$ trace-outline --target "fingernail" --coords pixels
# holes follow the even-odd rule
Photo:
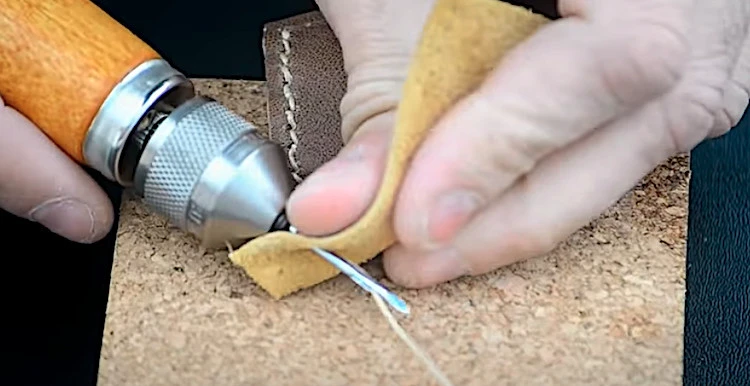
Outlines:
[[[441,245],[452,240],[457,232],[467,223],[480,207],[483,201],[479,195],[470,191],[460,190],[446,193],[437,200],[428,215],[427,233],[431,244]]]
[[[83,203],[75,199],[59,199],[48,201],[35,208],[29,213],[29,217],[34,221],[38,222],[53,232],[76,242],[88,242],[93,239],[95,232],[95,221],[94,214],[90,207]]]

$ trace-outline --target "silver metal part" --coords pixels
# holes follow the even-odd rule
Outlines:
[[[409,308],[406,302],[397,295],[380,284],[363,269],[354,263],[329,251],[313,246],[312,251],[324,259],[349,277],[352,281],[363,289],[369,292],[374,296],[379,296],[394,309],[404,314],[409,314]]]
[[[147,140],[135,170],[134,189],[153,210],[165,216],[175,225],[197,236],[206,247],[222,247],[227,242],[236,244],[268,232],[283,209],[295,183],[290,174],[285,156],[281,148],[260,135],[255,127],[222,105],[208,98],[195,97],[176,108],[160,121]]]
[[[404,314],[409,314],[409,308],[406,302],[397,295],[382,285],[370,275],[362,268],[351,261],[334,253],[318,247],[312,247],[311,250],[347,276],[356,284],[373,295],[381,298],[394,309]],[[290,226],[288,231],[295,234],[299,233],[296,227]]]
[[[103,103],[93,121],[83,145],[83,154],[87,164],[101,173],[107,178],[127,187],[132,186],[132,171],[135,167],[136,160],[129,157],[123,157],[123,152],[129,137],[143,117],[157,102],[172,99],[176,105],[194,95],[193,83],[163,60],[157,59],[145,62],[137,67],[116,85]]]

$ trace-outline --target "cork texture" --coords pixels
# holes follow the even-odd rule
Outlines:
[[[682,385],[682,346],[688,167],[688,156],[680,155],[661,165],[606,213],[545,256],[472,278],[467,278],[425,290],[396,290],[412,307],[412,315],[400,322],[429,353],[456,385]],[[192,239],[149,212],[136,200],[127,197],[122,205],[100,364],[99,385],[429,385],[433,382],[425,370],[388,327],[373,301],[343,275],[276,301],[229,260],[226,252],[206,252]],[[199,91],[213,97],[265,129],[267,120],[263,82],[196,80]],[[384,277],[379,259],[364,265],[376,278]]]

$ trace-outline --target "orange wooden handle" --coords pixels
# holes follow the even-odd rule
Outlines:
[[[126,74],[140,64],[159,55],[129,31],[88,0],[0,0],[0,93],[6,104],[15,108],[33,122],[70,156],[80,163],[84,162],[82,147],[90,124],[107,95]]]

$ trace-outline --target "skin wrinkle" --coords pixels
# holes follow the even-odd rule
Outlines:
[[[398,89],[393,86],[389,86],[385,83],[371,84],[364,86],[351,89],[356,91],[346,93],[340,104],[340,109],[342,122],[341,127],[342,138],[345,143],[349,142],[356,131],[368,121],[380,115],[395,109],[400,98],[400,94],[394,91]]]
[[[393,58],[383,57],[373,63],[364,64],[357,68],[347,72],[348,76],[347,83],[348,88],[362,87],[370,85],[370,83],[387,83],[394,82],[400,86],[405,79],[409,61],[402,58]]]
[[[343,47],[344,66],[348,77],[347,92],[341,102],[340,109],[342,120],[342,139],[347,143],[356,129],[375,116],[395,108],[401,96],[400,84],[404,82],[410,58],[421,32],[420,27],[426,20],[434,0],[412,1],[412,7],[416,7],[421,23],[415,23],[415,13],[393,12],[400,6],[394,2],[385,0],[358,2],[347,0],[318,0],[317,4],[328,21]]]
[[[722,107],[716,115],[715,124],[709,135],[714,138],[727,133],[731,128],[738,124],[747,108],[750,97],[750,64],[750,2],[742,2],[736,5],[741,9],[727,11],[725,17],[732,18],[733,22],[722,24],[727,32],[728,37],[722,41],[724,48],[729,49],[732,60],[729,61],[729,78],[722,90]],[[741,40],[745,43],[733,48],[731,43],[732,40],[737,41]]]
[[[385,0],[353,1],[349,0],[315,0],[319,7],[331,25],[334,32],[344,46],[357,48],[343,50],[345,68],[347,73],[353,73],[361,62],[367,62],[374,56],[393,54],[410,56],[421,31],[419,27],[424,23],[435,0],[412,0],[412,6],[416,5],[420,7],[418,13],[421,20],[415,20],[415,13],[393,12],[400,6],[391,1]],[[398,31],[396,39],[392,39],[394,35],[392,29]],[[350,22],[357,19],[357,23]]]
[[[481,114],[483,115],[498,118],[498,122],[486,121],[486,126],[496,128],[492,130],[482,130],[477,141],[485,146],[491,146],[494,151],[486,151],[489,156],[488,160],[482,160],[478,163],[468,163],[476,172],[471,172],[467,166],[464,173],[486,172],[484,165],[488,165],[491,171],[505,173],[512,175],[519,176],[533,169],[539,159],[563,145],[564,141],[558,136],[545,135],[537,126],[531,125],[524,126],[508,125],[508,121],[517,116],[523,116],[523,111],[501,117],[496,114]],[[471,102],[477,111],[492,111],[494,107],[492,101],[491,90],[486,86],[471,97]],[[477,180],[482,180],[482,176],[476,176]],[[521,118],[519,123],[524,123]],[[512,153],[516,156],[508,156]]]
[[[731,122],[720,118],[729,104],[724,101],[725,91],[731,81],[731,71],[738,66],[737,61],[730,62],[731,57],[728,53],[727,35],[715,33],[714,28],[725,30],[718,16],[724,16],[723,10],[727,5],[725,0],[720,8],[711,9],[712,4],[701,4],[708,9],[699,8],[695,10],[694,17],[701,21],[707,18],[716,22],[693,30],[693,39],[698,43],[686,76],[673,94],[667,100],[668,118],[671,122],[669,129],[679,151],[687,151],[707,137],[727,132]],[[692,136],[688,127],[698,127],[701,129],[692,129]]]
[[[406,76],[406,69],[408,65],[408,59],[386,59],[380,58],[372,63],[367,62],[348,72],[347,91],[340,103],[340,110],[342,122],[341,128],[342,138],[345,143],[349,141],[356,129],[372,118],[396,107],[401,96],[399,85],[403,83]],[[400,74],[394,77],[393,74]]]
[[[352,79],[356,79],[364,83],[370,81],[377,81],[380,76],[386,75],[386,80],[392,78],[395,73],[402,73],[398,78],[402,83],[405,78],[409,63],[408,58],[412,55],[412,51],[401,47],[395,47],[388,50],[392,52],[385,52],[379,55],[377,59],[353,63],[346,67],[346,72],[349,76],[348,81],[349,85],[353,85]]]
[[[649,100],[664,94],[674,87],[679,81],[685,71],[685,60],[688,56],[689,49],[684,37],[672,38],[680,33],[657,23],[653,27],[639,25],[635,32],[627,32],[619,39],[623,44],[618,53],[618,65],[612,70],[612,62],[609,57],[599,56],[595,71],[601,75],[602,83],[607,89],[609,94],[622,106],[638,106],[644,100]],[[659,31],[669,32],[663,40],[654,37],[660,35]],[[622,87],[629,83],[637,86],[631,87]],[[627,95],[623,93],[633,93],[636,95]]]
[[[640,100],[649,99],[665,94],[677,84],[685,71],[684,67],[689,55],[691,43],[688,34],[689,26],[687,14],[691,1],[660,0],[647,2],[649,7],[645,10],[642,2],[618,3],[619,7],[613,7],[609,4],[597,2],[595,7],[591,12],[591,22],[598,26],[597,31],[602,32],[610,30],[623,35],[615,39],[624,43],[620,50],[615,52],[617,60],[608,57],[600,56],[599,67],[597,72],[603,74],[603,81],[613,95],[623,102],[627,102],[631,98],[618,94],[623,84],[633,83],[641,85],[643,90],[650,90],[650,95],[643,95]],[[619,73],[624,74],[633,71],[631,81],[615,81],[618,76],[609,72],[613,62],[617,63],[624,60],[624,64],[618,66]],[[604,45],[609,44],[608,39],[599,39]]]

